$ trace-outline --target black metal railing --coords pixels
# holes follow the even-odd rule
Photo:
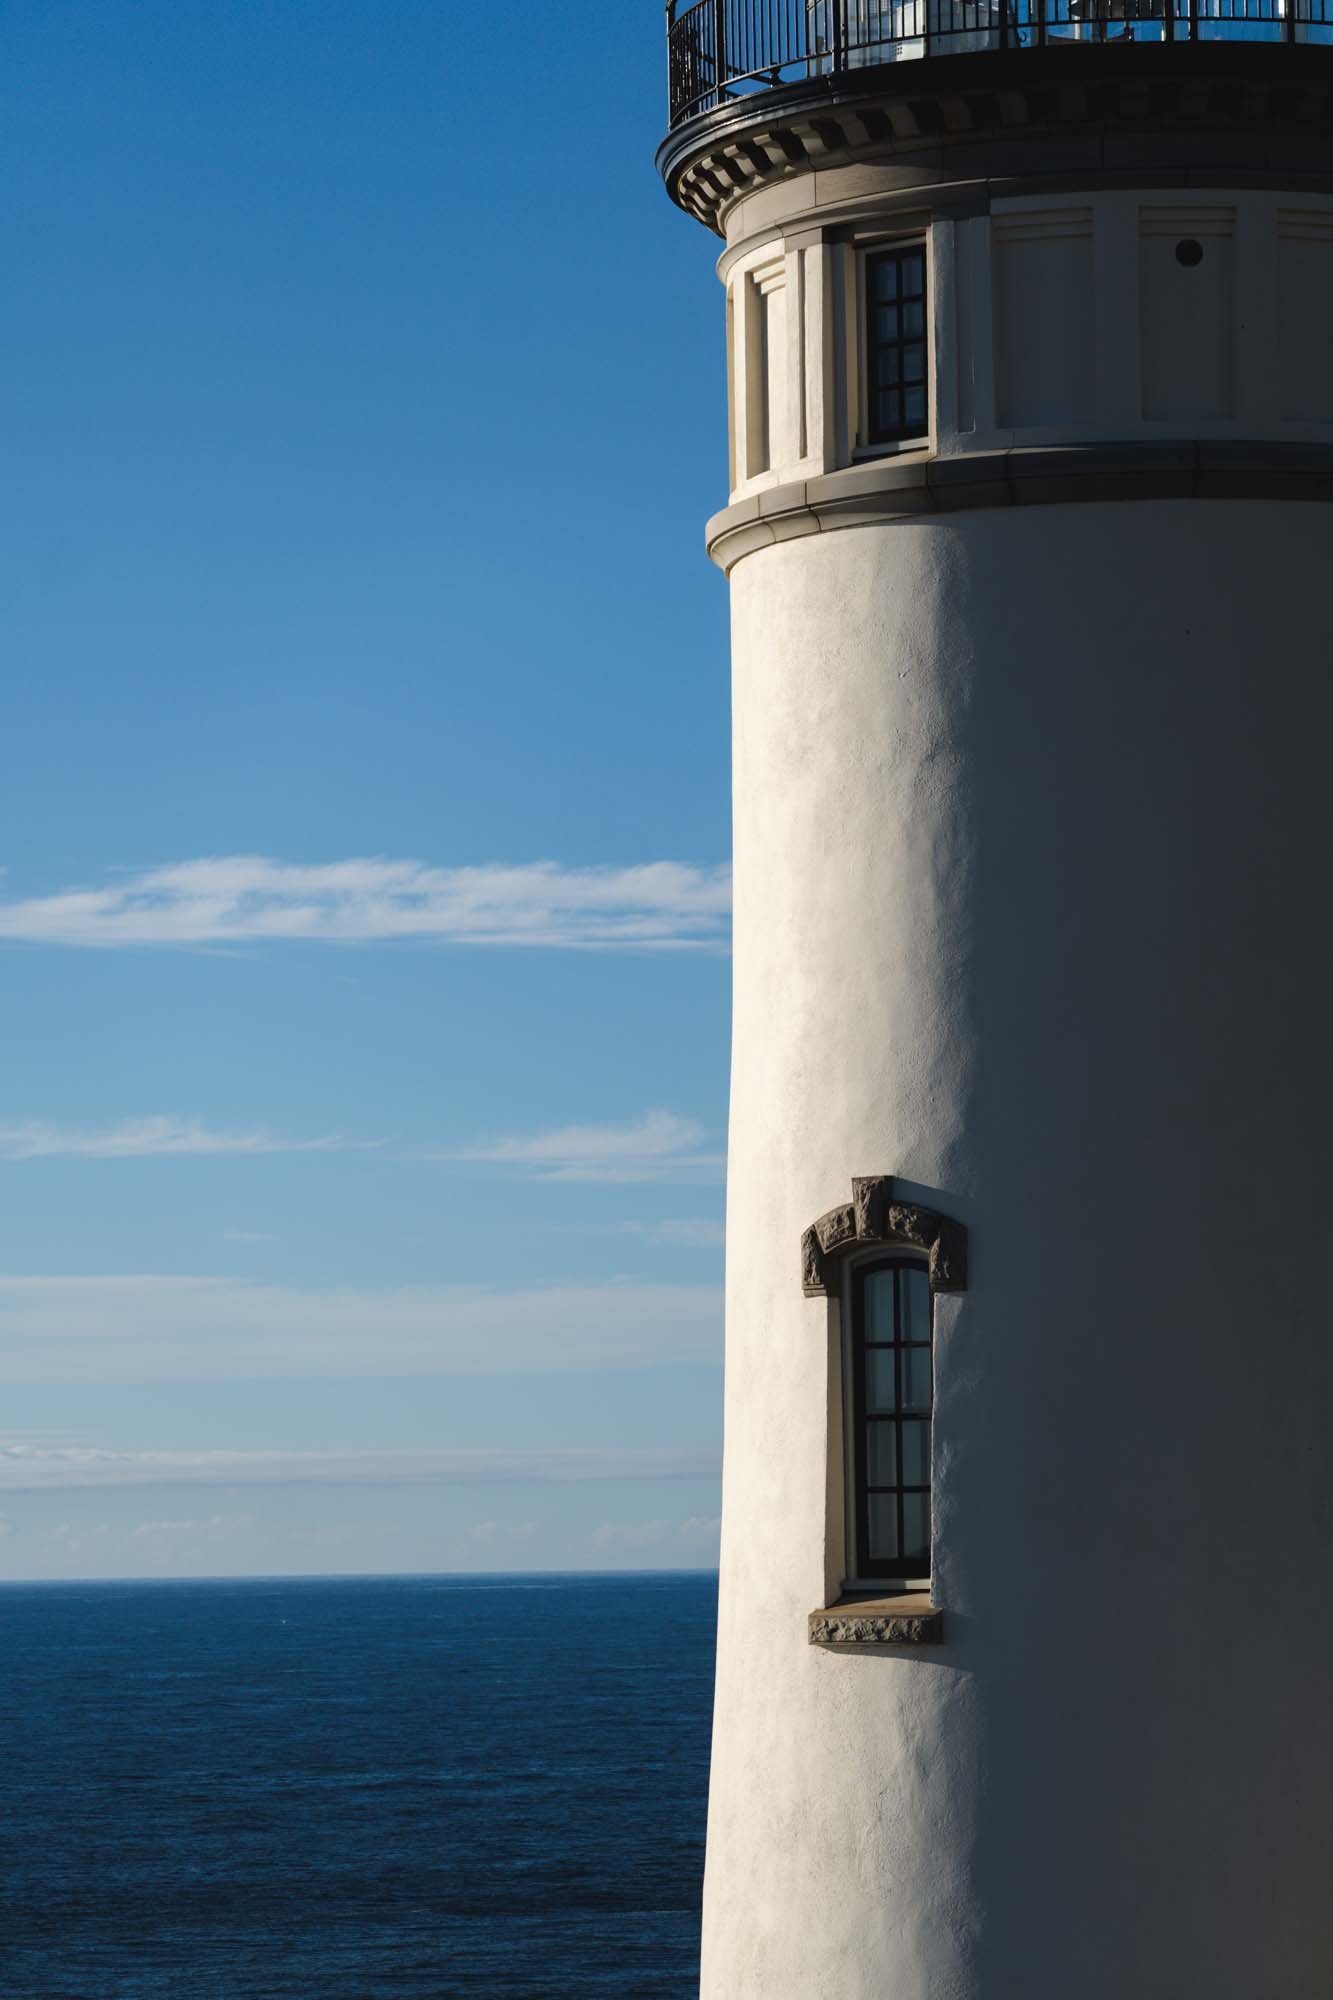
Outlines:
[[[1333,0],[689,0],[668,0],[669,114],[672,127],[752,92],[855,69],[938,54],[1039,47],[1054,44],[1095,46],[1128,42],[1280,41],[1333,44]]]

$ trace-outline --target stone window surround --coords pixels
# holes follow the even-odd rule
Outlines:
[[[935,236],[925,220],[908,216],[903,221],[892,220],[847,231],[833,238],[841,257],[841,290],[835,294],[835,313],[847,319],[841,337],[845,351],[846,391],[835,394],[838,435],[835,441],[838,465],[855,465],[930,450],[935,427],[936,337],[933,318],[936,269]],[[876,254],[908,250],[920,246],[926,261],[924,340],[927,348],[927,415],[921,431],[893,440],[871,441],[869,325],[869,262]]]
[[[851,1202],[825,1212],[802,1236],[802,1285],[807,1298],[838,1298],[843,1271],[854,1253],[881,1248],[913,1249],[926,1255],[931,1293],[958,1293],[967,1289],[967,1232],[963,1225],[922,1204],[899,1199],[891,1176],[854,1177]],[[808,1643],[829,1650],[863,1653],[910,1646],[937,1646],[943,1642],[943,1613],[923,1590],[873,1597],[858,1592],[809,1613]]]
[[[802,1234],[802,1284],[806,1297],[835,1297],[839,1292],[840,1264],[838,1253],[879,1245],[914,1249],[927,1254],[931,1291],[949,1293],[967,1290],[967,1234],[964,1226],[931,1208],[898,1198],[891,1176],[854,1177],[851,1203],[830,1209]]]
[[[727,292],[730,499],[732,506],[798,477],[816,477],[842,468],[931,449],[934,436],[938,337],[928,317],[928,406],[926,431],[918,438],[867,445],[869,421],[866,357],[866,258],[878,251],[923,245],[927,261],[927,300],[934,298],[938,236],[928,211],[918,204],[887,215],[783,230],[722,256],[718,268]],[[761,419],[757,406],[755,319],[768,295],[779,289],[786,299],[784,352],[768,357],[768,368],[781,368],[784,380],[778,406],[785,420],[755,448]]]

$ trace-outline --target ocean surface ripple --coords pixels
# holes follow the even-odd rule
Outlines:
[[[691,2000],[696,1988],[717,1579],[702,1575],[548,1576],[25,1586],[0,1587],[0,1663],[4,1700],[0,1870],[0,1993],[8,2000],[596,2000]]]

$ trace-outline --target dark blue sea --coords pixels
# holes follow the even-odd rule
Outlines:
[[[0,1587],[0,1995],[7,2000],[516,2000],[690,2000],[695,1995],[716,1603],[713,1576],[639,1575],[14,1586]]]

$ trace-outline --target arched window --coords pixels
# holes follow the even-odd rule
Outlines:
[[[926,1584],[930,1577],[932,1425],[934,1399],[931,1284],[925,1260],[900,1254],[853,1266],[846,1292],[846,1366],[849,1495],[849,1571],[858,1583],[892,1579],[901,1584]]]
[[[905,1197],[890,1176],[855,1178],[851,1202],[826,1212],[802,1237],[802,1284],[807,1297],[838,1301],[838,1311],[827,1320],[832,1367],[840,1372],[841,1423],[829,1427],[841,1439],[841,1478],[834,1472],[833,1491],[841,1484],[846,1497],[825,1543],[829,1589],[839,1573],[846,1600],[812,1615],[813,1643],[937,1643],[940,1613],[924,1596],[916,1613],[905,1613],[901,1602],[866,1615],[845,1608],[870,1598],[911,1598],[929,1590],[932,1566],[935,1364],[935,1302],[941,1295],[964,1292],[968,1284],[968,1233],[958,1221]]]

